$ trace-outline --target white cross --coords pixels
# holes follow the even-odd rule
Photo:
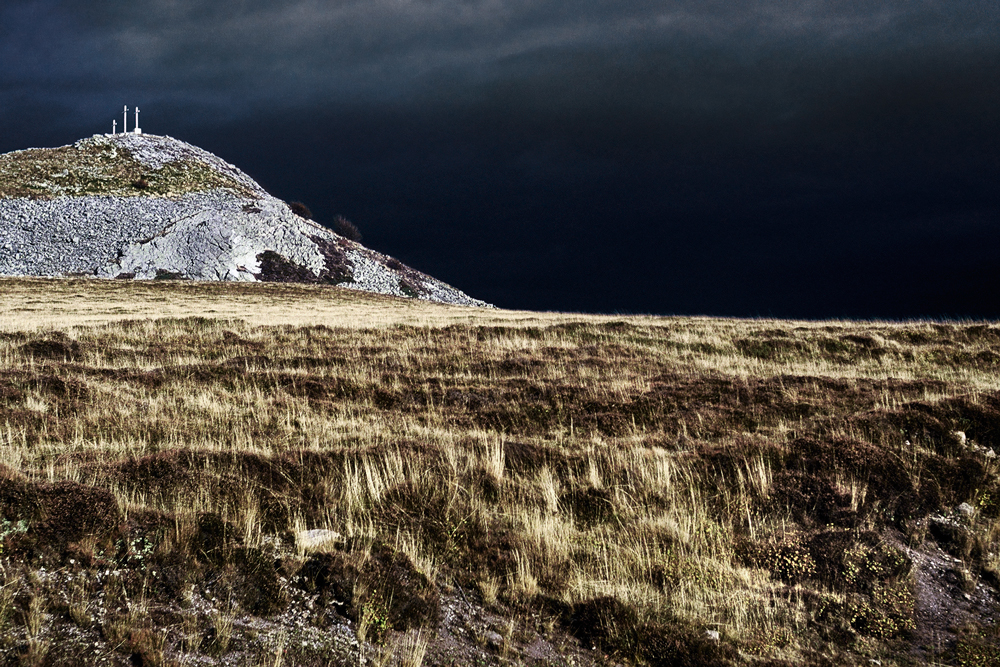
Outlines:
[[[116,130],[117,122],[116,120],[113,120],[113,128],[112,135],[116,134]]]
[[[135,122],[134,127],[137,134],[139,131],[139,114],[140,110],[137,106],[135,109]]]
[[[128,110],[127,105],[124,107],[123,120],[123,134],[127,133],[127,114]]]

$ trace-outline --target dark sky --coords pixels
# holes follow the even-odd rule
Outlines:
[[[343,213],[363,231],[366,244],[503,307],[604,312],[800,317],[1000,317],[1000,5],[994,0],[348,0],[131,0],[1,0],[0,5],[0,151],[63,144],[109,129],[125,104],[141,107],[144,131],[189,140],[241,167],[279,198],[306,202],[323,223]]]

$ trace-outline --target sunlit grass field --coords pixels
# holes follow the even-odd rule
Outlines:
[[[531,637],[562,632],[578,643],[564,660],[635,664],[843,664],[996,663],[996,635],[985,615],[999,581],[1000,490],[992,448],[1000,449],[1000,325],[980,322],[822,322],[538,313],[450,307],[329,287],[4,278],[0,283],[0,506],[2,514],[2,650],[11,662],[46,664],[88,659],[155,664],[355,664],[366,655],[391,664],[458,664],[436,637],[438,595],[451,591],[510,620],[502,650],[485,651],[487,664],[533,664]],[[329,612],[310,611],[306,623],[322,628],[343,616],[358,642],[345,652],[327,646],[281,658],[299,640],[293,627],[279,638],[248,630],[250,617],[269,618],[296,606],[295,586],[322,593]],[[925,608],[938,589],[919,563],[948,553],[954,590],[937,602],[954,622],[937,622]],[[403,591],[364,569],[379,553],[406,563],[415,590]],[[319,553],[296,547],[295,535],[318,528],[340,535]],[[337,600],[337,587],[306,575],[321,565],[349,583],[351,600]],[[65,649],[61,638],[75,633],[97,638],[92,649]]]

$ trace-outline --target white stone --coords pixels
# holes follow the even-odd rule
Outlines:
[[[720,633],[715,630],[706,630],[705,633],[706,638],[714,642],[720,642]]]
[[[966,432],[962,431],[955,431],[953,434],[957,439],[960,445],[965,446],[967,442]]]
[[[963,502],[956,508],[957,513],[964,517],[970,518],[975,515],[976,511],[974,507],[967,503]]]
[[[338,532],[326,529],[313,529],[296,532],[295,539],[297,548],[304,551],[311,550],[326,546],[331,546],[343,542],[343,536]]]

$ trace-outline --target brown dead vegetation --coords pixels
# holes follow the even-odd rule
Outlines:
[[[1000,447],[1000,387],[991,356],[1000,353],[1000,328],[991,324],[770,322],[632,318],[550,322],[355,327],[266,325],[198,317],[4,332],[0,337],[0,563],[0,614],[8,634],[0,652],[11,659],[87,661],[98,652],[141,664],[234,659],[274,664],[280,647],[294,646],[294,665],[420,655],[425,664],[449,664],[448,654],[488,664],[561,658],[583,664],[848,664],[968,661],[998,650],[992,616],[1000,580],[1000,490],[995,453]],[[334,530],[341,538],[315,550],[297,547],[295,534],[310,529]],[[510,620],[506,631],[475,624],[490,614]],[[177,293],[220,297],[206,287],[176,284]],[[358,644],[329,644],[345,627]],[[73,626],[81,641],[55,641]],[[6,617],[3,590],[13,591]]]

